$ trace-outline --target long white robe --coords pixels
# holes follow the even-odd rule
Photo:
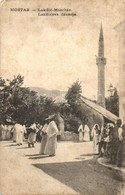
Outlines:
[[[23,142],[24,128],[21,124],[15,124],[14,129],[16,137],[16,140],[17,144],[22,144]]]
[[[90,129],[87,124],[86,126],[85,124],[84,129],[84,141],[90,141]]]
[[[45,149],[47,141],[47,135],[46,131],[48,127],[48,126],[49,125],[45,124],[42,129],[41,134],[42,138],[41,141],[40,150],[40,154],[45,154]]]
[[[14,143],[15,141],[16,143],[16,131],[14,127],[13,128],[11,132],[13,133],[13,138],[12,138]]]
[[[79,135],[79,141],[82,142],[83,142],[84,138],[83,133],[84,132],[83,125],[81,124],[78,129]]]
[[[6,125],[1,125],[2,133],[2,137],[1,135],[2,139],[2,140],[6,140]]]
[[[31,125],[30,128],[34,130],[34,132],[30,132],[29,136],[28,137],[28,143],[34,143],[36,140],[36,134],[37,128],[35,123]]]
[[[0,127],[0,132],[1,136],[0,140],[5,140],[6,138],[6,130],[3,124],[1,124]]]
[[[99,152],[99,148],[98,144],[99,140],[99,135],[96,130],[95,125],[96,127],[96,123],[92,129],[91,135],[93,138],[93,152],[94,154],[98,154]],[[98,127],[99,129],[99,126]]]
[[[47,131],[46,129],[47,135],[47,141],[45,149],[45,153],[49,155],[50,156],[54,156],[56,153],[57,141],[58,129],[56,123],[53,121],[51,121],[48,126]]]

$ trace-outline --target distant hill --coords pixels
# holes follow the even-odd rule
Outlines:
[[[51,97],[57,101],[64,101],[66,92],[65,91],[55,90],[49,90],[44,88],[36,87],[30,87],[30,89],[36,91],[38,93],[39,97],[40,95],[43,96]]]

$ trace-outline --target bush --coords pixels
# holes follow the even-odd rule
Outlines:
[[[74,115],[70,114],[71,115],[68,115],[65,121],[65,131],[69,131],[73,132],[78,133],[78,128],[80,124],[80,119]]]

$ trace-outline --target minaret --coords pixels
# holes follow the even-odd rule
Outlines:
[[[98,49],[98,55],[96,59],[96,63],[98,67],[98,87],[97,102],[100,106],[105,107],[105,70],[106,58],[104,56],[104,43],[103,32],[102,25],[101,25],[99,38]]]

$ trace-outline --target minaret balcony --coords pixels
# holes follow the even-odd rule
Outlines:
[[[96,60],[96,64],[99,65],[105,65],[106,63],[106,58],[104,57],[97,57]]]

